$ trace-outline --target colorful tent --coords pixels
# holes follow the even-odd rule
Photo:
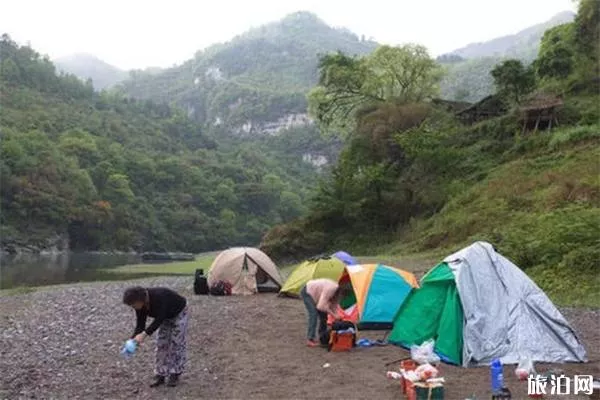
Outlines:
[[[348,265],[339,280],[340,285],[350,284],[353,290],[350,295],[346,296],[340,303],[341,308],[345,310],[345,318],[358,324],[360,329],[391,329],[394,318],[400,307],[411,292],[413,288],[418,287],[417,281],[412,273],[380,264],[372,264],[368,265]]]
[[[277,291],[281,286],[282,279],[279,270],[272,260],[264,253],[258,249],[254,248],[246,248],[240,247],[226,250],[220,253],[214,260],[209,272],[207,279],[209,286],[220,280],[228,281],[232,286],[232,294],[252,294],[265,291]]]
[[[334,255],[332,256],[337,258],[343,262],[347,265],[356,265],[359,263],[348,253],[343,251],[339,251],[333,254]]]
[[[424,276],[419,289],[414,291],[404,303],[396,316],[389,341],[407,347],[431,339],[435,339],[435,350],[444,361],[464,366],[487,365],[495,358],[500,358],[503,364],[515,364],[525,357],[537,362],[583,362],[587,360],[585,349],[572,328],[540,288],[515,265],[494,250],[490,243],[477,242],[472,245],[448,257]]]
[[[337,258],[329,257],[322,257],[324,258],[311,259],[304,262],[294,269],[284,284],[280,291],[280,295],[295,297],[299,296],[301,288],[310,280],[321,278],[328,278],[337,282],[344,271],[345,264]]]

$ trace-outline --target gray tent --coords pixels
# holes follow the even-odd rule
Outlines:
[[[420,287],[411,293],[398,312],[394,321],[394,327],[389,336],[389,342],[408,347],[420,344],[429,339],[435,339],[435,351],[446,362],[468,366],[485,365],[499,357],[504,364],[514,364],[525,358],[540,362],[587,362],[585,349],[572,328],[540,288],[522,271],[510,261],[496,252],[489,243],[477,242],[447,257],[421,279]]]
[[[478,242],[448,257],[444,261],[454,271],[456,284],[464,312],[463,339],[463,365],[486,364],[498,356],[504,364],[518,363],[521,357],[527,357],[539,362],[587,362],[585,349],[573,329],[541,289],[522,271],[510,261],[496,252],[490,244],[485,242]]]

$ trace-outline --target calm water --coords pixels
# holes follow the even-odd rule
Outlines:
[[[137,254],[70,253],[47,255],[26,255],[2,257],[0,261],[0,289],[4,289],[22,286],[38,286],[77,282],[82,281],[107,280],[128,277],[121,275],[112,274],[99,270],[123,265],[141,263],[141,256]],[[133,275],[129,277],[137,277]]]

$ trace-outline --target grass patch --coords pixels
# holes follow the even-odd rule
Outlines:
[[[533,267],[526,272],[550,298],[556,304],[562,306],[600,308],[600,296],[598,296],[600,288],[600,275],[595,271],[573,271],[566,268],[557,267]]]
[[[162,263],[124,265],[116,268],[105,269],[102,271],[112,274],[126,274],[124,275],[139,274],[168,275],[193,275],[196,269],[204,269],[206,275],[215,257],[214,255],[204,255],[198,257],[193,261]]]
[[[36,288],[33,287],[23,286],[13,288],[0,290],[0,297],[5,296],[10,296],[23,295],[32,293],[36,291]]]

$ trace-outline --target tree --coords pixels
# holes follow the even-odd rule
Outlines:
[[[535,87],[535,75],[532,67],[525,67],[521,61],[515,59],[509,59],[493,68],[491,72],[495,84],[500,94],[505,95],[519,105],[525,95],[531,92]]]
[[[309,112],[318,122],[324,131],[347,135],[355,128],[355,118],[357,111],[363,108],[375,106],[388,102],[402,103],[419,102],[436,95],[443,70],[429,55],[423,46],[413,45],[406,45],[401,47],[381,46],[371,55],[360,58],[347,56],[341,53],[324,56],[320,61],[319,68],[320,72],[319,85],[309,93]]]
[[[438,65],[429,55],[426,48],[420,45],[409,45],[399,47],[379,46],[367,59],[367,68],[370,73],[370,78],[366,82],[366,89],[381,98],[403,103],[418,102],[431,98],[438,93],[438,85],[442,75],[442,70]]]
[[[543,36],[537,58],[534,64],[536,69],[537,75],[541,78],[552,78],[563,79],[569,76],[573,70],[574,66],[574,53],[571,49],[573,42],[573,24],[563,24],[546,31]]]

